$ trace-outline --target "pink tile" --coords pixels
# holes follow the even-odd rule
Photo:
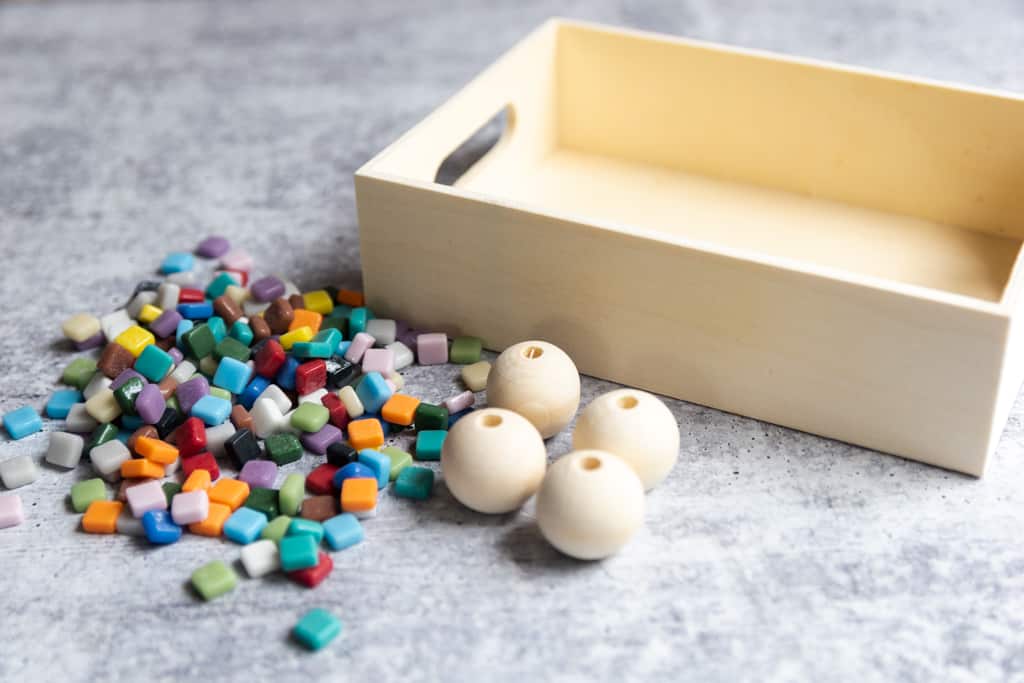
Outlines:
[[[449,412],[449,414],[454,414],[462,411],[472,406],[475,401],[475,394],[471,391],[466,391],[444,400],[443,405]]]
[[[395,371],[395,355],[393,349],[381,348],[372,348],[366,350],[362,359],[362,373],[377,372],[386,377]]]
[[[345,359],[353,363],[359,363],[366,351],[374,346],[375,340],[372,336],[363,332],[359,332],[353,338],[348,349],[344,355]]]
[[[133,515],[137,518],[141,518],[144,513],[151,510],[167,510],[167,502],[165,494],[159,481],[154,479],[125,489],[126,498]]]
[[[430,365],[447,363],[448,359],[448,345],[447,335],[443,333],[427,333],[418,335],[416,349],[418,361],[421,365]]]
[[[184,525],[201,522],[207,518],[209,511],[209,500],[206,490],[182,492],[175,495],[172,500],[171,511],[173,521],[179,525]]]
[[[222,267],[227,270],[242,271],[248,272],[252,270],[253,264],[253,260],[249,253],[243,249],[233,249],[222,257],[220,262]]]
[[[8,495],[0,496],[0,529],[16,526],[24,522],[25,518],[22,502],[20,496],[12,494]]]

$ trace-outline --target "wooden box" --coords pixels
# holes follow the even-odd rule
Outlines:
[[[1024,98],[662,36],[552,19],[355,174],[367,303],[379,314],[482,336],[494,350],[527,338],[544,338],[564,348],[587,374],[979,476],[996,444],[1023,377],[1021,244],[1024,237]],[[440,164],[480,126],[505,109],[508,124],[498,143],[451,187],[434,182]]]

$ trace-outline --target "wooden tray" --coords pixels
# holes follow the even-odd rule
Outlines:
[[[1020,252],[1024,231],[1024,98],[673,38],[552,19],[356,173],[364,284],[369,304],[377,313],[482,336],[494,350],[527,338],[544,338],[564,348],[587,374],[972,474],[981,475],[1022,381]],[[509,116],[499,142],[452,187],[434,182],[440,164],[476,130],[503,109]]]

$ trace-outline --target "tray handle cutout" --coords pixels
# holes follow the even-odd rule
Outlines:
[[[468,137],[446,157],[441,162],[434,177],[434,182],[443,185],[454,186],[482,160],[509,137],[515,127],[515,108],[510,104],[506,104]]]

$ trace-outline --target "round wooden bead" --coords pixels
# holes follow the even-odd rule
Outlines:
[[[471,509],[488,514],[503,513],[517,509],[535,493],[543,478],[546,466],[546,450],[541,436],[529,421],[515,412],[498,408],[488,408],[476,411],[456,422],[448,433],[442,448],[441,463],[445,483],[455,498]]]
[[[572,452],[556,461],[549,469],[537,494],[536,515],[541,533],[559,551],[579,559],[600,559],[614,554],[630,540],[643,522],[644,508],[644,491],[641,482],[630,466],[616,456],[599,450],[583,450]]]
[[[610,452],[628,463],[640,478],[645,490],[650,490],[663,481],[677,460],[680,441],[679,428],[674,416],[663,402],[652,394],[634,389],[619,389],[601,395],[584,408],[577,420],[573,434],[573,446],[574,450],[595,449]]]
[[[544,438],[549,438],[565,428],[576,412],[580,398],[580,378],[576,366],[566,353],[552,344],[541,341],[525,341],[509,347],[499,355],[490,371],[487,382],[487,399],[489,405],[515,411],[530,421]]]

